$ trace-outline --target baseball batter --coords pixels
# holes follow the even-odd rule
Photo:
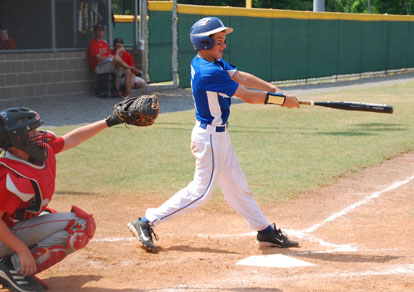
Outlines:
[[[195,107],[196,123],[192,131],[191,142],[191,150],[196,160],[196,166],[193,181],[174,195],[159,207],[147,209],[145,216],[134,220],[128,224],[128,228],[141,242],[146,250],[155,253],[157,249],[153,242],[153,236],[157,239],[152,227],[161,222],[166,221],[195,209],[209,200],[217,183],[221,188],[226,200],[236,212],[246,220],[250,228],[257,231],[257,242],[279,247],[294,247],[299,246],[297,242],[288,238],[280,229],[276,229],[275,224],[270,225],[263,214],[249,189],[247,181],[238,161],[227,130],[228,121],[230,113],[231,97],[235,96],[248,103],[257,104],[276,104],[287,108],[300,107],[296,97],[282,94],[279,88],[270,83],[248,73],[242,72],[222,59],[223,52],[226,47],[226,35],[232,32],[232,28],[224,26],[221,20],[215,17],[208,17],[198,20],[192,27],[190,33],[191,42],[198,53],[191,62],[191,84]]]

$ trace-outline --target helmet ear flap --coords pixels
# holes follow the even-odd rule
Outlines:
[[[214,47],[215,41],[212,37],[208,36],[191,36],[191,41],[193,45],[195,50],[209,50]]]

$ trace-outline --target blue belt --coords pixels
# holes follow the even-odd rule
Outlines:
[[[226,130],[226,126],[215,126],[216,130],[214,131],[219,132],[224,132]],[[207,129],[207,127],[209,124],[205,122],[200,122],[200,128]]]

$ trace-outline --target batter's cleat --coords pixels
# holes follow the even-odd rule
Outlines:
[[[297,247],[299,246],[299,243],[293,240],[289,239],[285,233],[283,233],[281,229],[276,229],[276,226],[274,222],[271,226],[273,230],[269,232],[265,233],[260,233],[258,232],[256,240],[257,243],[266,246],[270,246],[274,247],[274,246],[282,248]]]
[[[5,257],[0,260],[0,283],[4,286],[2,287],[14,292],[42,292],[43,290],[40,284],[35,280],[33,276],[24,276],[16,271],[12,265],[9,257]]]
[[[153,235],[156,240],[158,240],[158,236],[156,235],[148,222],[143,222],[139,220],[141,218],[138,218],[129,223],[128,224],[127,226],[134,236],[136,236],[140,241],[143,245],[143,246],[148,252],[157,253],[158,251],[156,246],[154,245],[153,240]]]

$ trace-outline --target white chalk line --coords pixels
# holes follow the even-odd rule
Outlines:
[[[314,275],[311,276],[314,278],[325,278],[329,277],[333,278],[337,277],[340,278],[344,277],[347,278],[354,277],[375,276],[398,275],[409,275],[414,274],[414,264],[407,264],[405,265],[390,265],[385,268],[379,268],[375,270],[370,270],[359,272],[334,273],[329,273]]]
[[[107,237],[105,238],[94,238],[91,240],[89,241],[94,242],[115,242],[126,241],[130,241],[137,240],[137,238],[133,237]]]
[[[349,244],[336,244],[330,243],[318,238],[314,237],[309,234],[315,231],[326,224],[346,215],[355,209],[379,197],[383,194],[400,187],[408,183],[414,179],[414,175],[413,175],[404,180],[395,182],[381,190],[373,193],[369,195],[362,200],[355,203],[347,207],[342,210],[331,215],[327,218],[321,222],[315,225],[303,230],[286,230],[287,233],[296,237],[304,239],[309,241],[316,242],[321,246],[332,248],[324,252],[352,252],[357,250],[357,248]],[[209,238],[222,238],[238,236],[242,237],[247,236],[253,236],[257,233],[253,232],[254,233],[248,233],[233,235],[235,234],[209,235],[201,235],[197,234],[198,237]]]
[[[394,183],[380,191],[373,193],[362,200],[353,204],[338,212],[333,214],[321,222],[307,229],[303,230],[287,230],[288,233],[293,235],[299,238],[305,239],[309,241],[318,242],[322,246],[333,248],[324,252],[350,252],[355,251],[358,249],[352,245],[346,244],[339,245],[337,244],[333,244],[312,236],[309,234],[315,231],[326,224],[326,223],[331,222],[349,213],[358,207],[363,205],[379,197],[383,194],[390,191],[398,188],[408,183],[414,179],[414,175],[413,175],[402,181],[398,181]]]
[[[362,200],[353,204],[338,212],[333,214],[321,222],[309,228],[302,231],[303,232],[307,233],[311,233],[315,231],[326,224],[326,223],[331,222],[349,213],[358,207],[363,205],[379,197],[383,194],[390,191],[398,188],[408,183],[412,180],[414,179],[414,174],[406,179],[401,181],[398,181],[380,191],[373,193]]]
[[[239,237],[249,237],[254,236],[258,233],[256,232],[248,232],[250,233],[234,234],[216,234],[212,235],[204,234],[195,234],[196,237],[203,238],[231,238],[236,236]]]
[[[290,274],[290,272],[288,276],[278,275],[277,278],[280,281],[288,281],[290,282],[300,280],[309,280],[309,278],[316,279],[325,279],[329,278],[334,279],[338,279],[342,278],[349,279],[360,277],[376,277],[395,275],[403,275],[405,276],[414,274],[414,264],[408,264],[406,265],[393,265],[372,270],[363,271],[361,272],[329,273],[309,274],[311,273]],[[219,286],[203,285],[197,285],[194,289],[200,290],[201,288],[208,289],[214,289],[214,288],[218,290]],[[182,291],[190,291],[188,290],[193,288],[193,286],[177,286],[174,290],[175,292]],[[225,281],[227,285],[225,290],[232,290],[231,283],[228,287],[229,281]],[[274,278],[272,276],[271,278],[267,278],[269,282],[274,282]],[[241,288],[238,286],[234,288],[237,291]],[[265,282],[264,278],[260,279]],[[239,279],[236,280],[240,283]]]
[[[301,232],[296,231],[292,230],[287,230],[288,233],[298,238],[306,239],[306,240],[319,243],[319,245],[331,248],[324,252],[351,252],[357,250],[353,246],[344,244],[343,245],[333,244],[320,239],[315,238]],[[251,233],[235,234],[217,234],[213,235],[197,234],[194,236],[201,238],[211,238],[216,239],[223,238],[246,237],[252,237],[256,235],[256,232],[249,232]],[[101,242],[105,243],[122,242],[134,241],[139,239],[133,237],[110,237],[106,238],[102,238],[92,239],[91,242]]]
[[[317,242],[322,246],[329,247],[332,248],[324,252],[352,252],[357,250],[357,248],[349,244],[333,244],[312,236],[309,234],[315,231],[325,225],[326,223],[331,222],[341,217],[346,215],[358,207],[368,203],[375,199],[379,197],[383,194],[400,187],[408,183],[414,179],[414,175],[410,176],[407,179],[395,182],[381,190],[373,193],[369,195],[362,200],[355,203],[331,215],[321,222],[310,227],[304,230],[291,230],[286,232],[300,238],[313,242]]]
[[[312,233],[326,224],[346,215],[362,205],[366,204],[379,197],[383,194],[400,187],[408,183],[414,179],[414,174],[406,179],[401,181],[398,181],[380,191],[370,194],[362,200],[355,203],[347,207],[342,210],[331,215],[321,222],[303,230],[285,230],[289,234],[305,240],[318,243],[321,246],[328,247],[328,249],[324,251],[307,251],[299,252],[299,254],[330,253],[333,252],[352,252],[357,251],[357,248],[349,244],[336,244],[330,243],[322,239],[311,236],[310,233]],[[414,274],[414,264],[409,264],[403,266],[399,265],[389,266],[381,269],[356,272],[336,273],[313,275],[313,277],[324,278],[343,278],[371,276],[402,275],[409,275]],[[194,235],[200,238],[221,238],[248,237],[255,236],[257,232],[248,232],[250,233],[234,234],[215,234],[213,235],[199,234]],[[99,242],[108,242],[131,241],[138,240],[134,237],[112,237],[108,238],[93,239],[92,241]],[[258,256],[259,261],[264,256]],[[260,265],[260,263],[254,263],[253,265]]]
[[[212,235],[202,234],[195,234],[196,237],[203,238],[215,238],[213,239],[222,238],[243,237],[248,237],[255,236],[257,232],[248,232],[250,233],[236,234],[216,234]],[[95,238],[90,241],[93,242],[115,242],[126,241],[130,241],[139,240],[135,237],[107,237],[105,238]]]
[[[321,246],[330,248],[324,251],[325,253],[338,252],[353,252],[358,251],[356,247],[350,244],[337,244],[331,243],[319,238],[314,237],[309,234],[304,233],[303,231],[287,230],[285,231],[290,235],[292,235],[298,238],[306,240],[310,242],[315,242],[319,244]]]
[[[355,209],[379,197],[383,194],[400,187],[408,183],[414,179],[414,175],[413,175],[404,180],[395,182],[389,186],[377,192],[375,192],[369,195],[362,200],[355,203],[347,207],[342,210],[331,215],[321,222],[303,230],[286,230],[287,233],[296,237],[304,239],[309,241],[316,242],[321,246],[332,248],[324,252],[332,252],[336,251],[347,252],[357,251],[356,247],[348,244],[333,244],[312,236],[308,233],[312,233],[326,224],[346,215]],[[244,237],[256,236],[256,232],[248,232],[250,233],[234,234],[215,234],[211,235],[201,234],[196,234],[194,235],[200,238],[221,238]],[[110,242],[131,241],[138,240],[134,237],[109,237],[107,238],[92,239],[93,242]]]

